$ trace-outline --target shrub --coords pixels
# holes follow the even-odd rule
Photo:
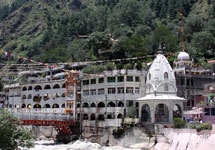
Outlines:
[[[133,69],[133,65],[131,64],[128,64],[124,65],[123,69]]]
[[[106,70],[111,71],[115,69],[115,64],[111,62],[110,62],[106,64]]]
[[[202,130],[212,130],[212,124],[209,122],[205,123],[204,123],[200,125],[200,126],[196,128],[198,133],[199,132]]]
[[[174,124],[174,128],[185,128],[186,126],[186,121],[180,118],[174,118],[173,122]]]

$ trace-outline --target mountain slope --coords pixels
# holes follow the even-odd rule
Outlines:
[[[184,0],[175,2],[174,0],[80,0],[13,0],[9,1],[1,0],[0,12],[5,12],[1,8],[8,7],[8,14],[3,17],[0,23],[0,48],[19,55],[45,62],[62,62],[71,59],[74,61],[80,61],[88,59],[108,59],[126,57],[140,56],[155,53],[160,43],[164,48],[164,53],[181,51],[181,32],[180,7],[183,11],[185,34],[185,47],[192,57],[199,57],[204,60],[215,58],[215,42],[213,42],[215,35],[215,5],[213,1],[207,0]],[[202,44],[198,41],[204,41],[207,40],[207,44]],[[8,59],[1,56],[1,62]],[[194,60],[198,62],[199,58]]]

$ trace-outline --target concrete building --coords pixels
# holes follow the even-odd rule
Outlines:
[[[210,69],[206,69],[202,67],[195,66],[190,58],[189,54],[185,52],[180,52],[178,56],[177,57],[177,61],[174,62],[174,70],[176,78],[176,83],[178,91],[177,94],[179,97],[183,97],[188,100],[185,104],[185,106],[184,104],[185,110],[190,109],[195,106],[195,97],[200,96],[204,94],[204,85],[208,83],[215,82],[215,76],[212,74]]]
[[[176,96],[177,92],[176,82],[174,72],[165,56],[161,54],[158,54],[154,60],[149,70],[147,75],[146,88],[146,94],[144,97],[137,99],[139,102],[139,110],[140,121],[142,122],[159,123],[172,123],[174,117],[182,117],[183,115],[183,104],[186,100],[184,98],[178,97]]]
[[[139,104],[135,102],[136,99],[145,95],[145,83],[146,71],[130,70],[115,70],[113,71],[108,71],[104,72],[101,76],[89,77],[84,77],[81,81],[81,101],[77,103],[77,118],[80,118],[82,115],[83,122],[83,126],[88,127],[120,127],[124,119],[128,115],[133,115],[133,117],[138,117],[138,108],[136,111],[136,107]]]

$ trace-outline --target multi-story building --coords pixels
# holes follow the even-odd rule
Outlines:
[[[56,68],[51,70],[47,69],[40,71],[26,71],[18,73],[18,78],[13,81],[18,83],[4,85],[4,90],[7,98],[5,104],[5,106],[17,112],[21,112],[42,113],[46,114],[50,113],[57,114],[71,113],[75,119],[79,119],[83,120],[83,126],[94,126],[97,124],[98,127],[119,126],[127,115],[133,115],[133,117],[138,117],[138,103],[134,100],[145,95],[145,85],[146,71],[130,70],[120,70],[106,71],[98,75],[88,75],[77,72],[80,74],[77,79],[77,85],[73,88],[77,93],[77,98],[74,102],[70,101],[70,97],[73,97],[73,91],[69,91],[67,87],[71,87],[68,77],[65,81],[66,74],[62,69]],[[73,110],[68,107],[71,102],[71,105],[75,104],[77,106]]]
[[[19,83],[8,84],[4,86],[5,96],[6,94],[6,99],[5,106],[9,108],[11,108],[18,111],[28,111],[28,112],[32,111],[45,112],[64,113],[65,103],[65,81],[64,77],[65,73],[57,71],[58,69],[57,67],[56,69],[56,73],[51,72],[47,69],[46,69],[42,71],[28,71],[20,72],[17,79],[12,82],[17,82]]]
[[[106,127],[111,126],[120,127],[123,120],[127,115],[133,115],[138,117],[138,109],[136,111],[136,107],[138,108],[138,102],[135,100],[140,97],[145,95],[145,85],[146,71],[130,70],[115,70],[113,71],[107,71],[103,74],[98,76],[88,76],[90,77],[85,76],[81,81],[81,101],[77,103],[77,118],[83,119],[83,125],[86,127]]]
[[[176,78],[176,83],[178,90],[177,94],[179,97],[183,97],[187,99],[188,100],[186,104],[185,102],[185,109],[191,109],[195,104],[194,105],[195,98],[196,96],[200,96],[204,94],[204,85],[208,83],[215,82],[215,76],[212,74],[210,69],[206,69],[201,67],[198,67],[193,65],[193,61],[190,60],[190,57],[188,53],[184,52],[180,52],[178,56],[177,57],[177,61],[173,64],[175,64],[174,70]]]

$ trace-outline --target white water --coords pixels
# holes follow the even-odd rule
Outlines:
[[[81,141],[80,140],[67,144],[56,144],[52,141],[36,141],[35,143],[35,147],[30,149],[31,150],[141,150],[139,149],[135,149],[127,148],[120,146],[112,146],[108,147],[106,146],[102,146],[96,143],[86,142],[88,141]]]

